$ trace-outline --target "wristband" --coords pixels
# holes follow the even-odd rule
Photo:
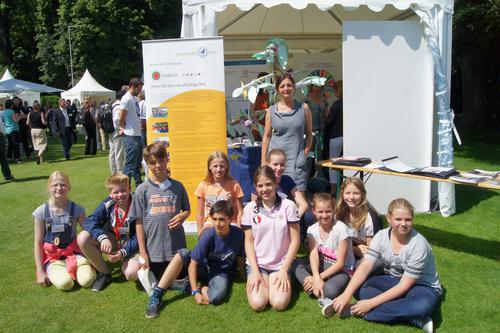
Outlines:
[[[201,295],[201,291],[198,289],[194,289],[196,290],[192,290],[191,294],[194,296],[195,295],[200,293]]]

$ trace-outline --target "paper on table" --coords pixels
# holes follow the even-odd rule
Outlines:
[[[384,163],[380,162],[373,162],[369,164],[364,166],[364,168],[377,169],[378,169],[384,166]]]
[[[391,170],[392,171],[404,173],[405,172],[409,172],[414,171],[419,168],[412,167],[405,164],[397,157],[383,162],[384,167]]]

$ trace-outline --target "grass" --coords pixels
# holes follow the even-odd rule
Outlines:
[[[296,332],[332,330],[347,332],[418,332],[415,328],[405,325],[388,325],[369,323],[357,318],[342,320],[335,318],[327,320],[323,318],[315,301],[296,289],[289,309],[281,313],[270,310],[259,313],[252,312],[247,303],[243,283],[236,283],[228,302],[220,306],[196,306],[191,297],[168,292],[159,318],[150,321],[144,318],[147,296],[136,284],[124,281],[117,266],[113,267],[114,282],[102,293],[77,288],[70,292],[62,292],[53,288],[41,288],[35,282],[33,255],[33,226],[32,211],[47,199],[46,180],[52,171],[59,169],[69,174],[72,182],[71,199],[84,206],[88,215],[107,194],[102,183],[109,173],[106,154],[101,153],[93,157],[83,156],[83,144],[74,145],[71,161],[63,161],[60,143],[51,139],[45,163],[39,166],[32,162],[11,166],[16,182],[0,182],[0,245],[1,249],[0,266],[1,275],[0,332],[59,332],[68,331],[87,332],[91,331],[114,332],[132,331],[157,332],[171,330],[175,332],[222,331],[257,332],[261,331]],[[444,219],[438,214],[421,214],[416,217],[416,228],[432,243],[438,269],[445,291],[445,296],[440,308],[433,316],[439,332],[471,332],[500,331],[500,224],[500,192],[464,186],[456,186],[457,215]],[[456,149],[456,166],[460,169],[480,168],[490,170],[500,170],[500,134],[469,133],[463,136],[464,146]],[[192,248],[196,240],[190,236],[187,243]]]

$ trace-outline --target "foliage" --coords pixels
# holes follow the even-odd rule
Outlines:
[[[99,82],[111,89],[117,89],[132,76],[142,76],[142,56],[141,41],[154,38],[171,38],[180,36],[181,1],[143,0],[28,0],[24,1],[0,0],[0,66],[8,65],[14,75],[27,80],[38,81],[64,89],[71,87],[71,70],[69,48],[69,38],[71,34],[74,77],[75,84],[87,68]]]
[[[500,75],[500,66],[498,60],[500,56],[500,0],[473,1],[457,0],[455,4],[454,25],[453,57],[455,89],[463,91],[459,97],[459,92],[454,91],[455,101],[463,99],[463,106],[459,104],[454,108],[463,111],[465,126],[492,126],[500,124],[500,87],[498,79]]]
[[[59,103],[60,97],[56,95],[44,95],[46,96],[41,96],[41,102],[40,102],[43,107],[46,108],[47,105],[51,105],[54,107],[59,105]]]

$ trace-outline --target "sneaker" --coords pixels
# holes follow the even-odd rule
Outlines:
[[[323,302],[322,313],[324,317],[328,318],[334,315],[335,314],[335,310],[333,306],[333,300],[326,298],[324,298]],[[339,318],[346,318],[351,316],[351,305],[347,305],[343,311],[339,313],[338,314]]]
[[[23,162],[19,159],[17,159],[16,162],[17,164],[21,164]]]
[[[323,308],[327,303],[327,301],[331,301],[329,299],[325,297],[322,297],[317,300],[318,307]]]
[[[110,284],[111,280],[111,274],[109,273],[106,274],[98,272],[97,275],[96,279],[93,284],[91,290],[91,291],[96,292],[102,291],[103,290]]]
[[[159,309],[162,301],[163,293],[164,295],[164,290],[157,287],[155,287],[151,296],[150,297],[149,302],[146,309],[145,316],[145,317],[149,319],[157,317],[159,313]]]
[[[182,293],[189,293],[191,292],[191,288],[190,284],[189,277],[186,277],[182,279],[177,279],[173,281],[169,288],[170,289],[175,290]]]
[[[434,327],[432,318],[428,317],[421,319],[415,319],[410,322],[413,325],[422,329],[423,329],[424,332],[429,333],[433,333],[434,331]]]

